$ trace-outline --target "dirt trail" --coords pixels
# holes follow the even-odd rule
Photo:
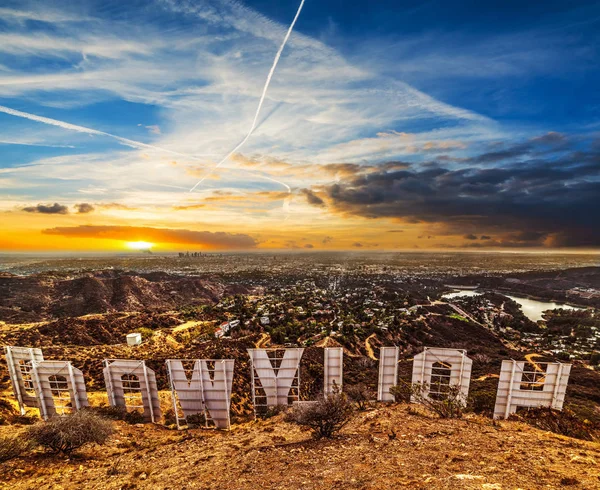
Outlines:
[[[330,336],[326,336],[313,346],[322,348],[331,347],[342,347],[344,355],[345,356],[356,358],[357,357],[363,357],[352,352],[338,342]]]
[[[255,344],[255,348],[264,348],[270,343],[271,339],[270,335],[267,333],[262,333],[260,338]]]
[[[377,360],[379,359],[375,357],[373,349],[371,346],[369,341],[373,338],[375,338],[377,334],[373,333],[365,340],[365,346],[368,357],[372,359],[373,360]]]
[[[540,372],[544,372],[544,371],[539,364],[534,361],[533,358],[535,358],[544,357],[540,354],[532,353],[534,354],[528,354],[524,356],[526,361],[532,365],[536,371]]]
[[[203,323],[202,321],[188,321],[184,323],[177,326],[172,329],[173,334],[174,333],[190,329],[195,327]]]

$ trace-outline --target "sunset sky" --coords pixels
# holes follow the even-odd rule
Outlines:
[[[0,251],[120,251],[130,242],[148,241],[158,251],[284,249],[311,250],[425,250],[599,249],[600,239],[600,3],[589,1],[379,1],[307,0],[275,70],[255,130],[243,147],[218,168],[214,168],[249,132],[269,70],[301,1],[293,0],[221,0],[45,1],[1,0],[0,11]]]

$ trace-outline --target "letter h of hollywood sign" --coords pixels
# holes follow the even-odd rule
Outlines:
[[[6,346],[5,353],[13,390],[23,415],[26,407],[37,407],[44,419],[89,406],[82,373],[68,361],[45,361],[41,349]],[[200,416],[206,425],[210,420],[217,428],[228,429],[230,425],[230,401],[232,390],[234,360],[197,360],[167,360],[166,363],[177,426],[194,416]],[[493,418],[506,418],[520,407],[546,406],[561,410],[572,365],[559,363],[531,363],[532,368],[527,369],[528,363],[505,359],[502,364]],[[298,348],[281,349],[249,349],[253,401],[256,414],[266,411],[270,407],[284,405],[300,401],[300,363],[304,349]],[[141,360],[105,360],[103,371],[110,405],[127,410],[140,410],[147,422],[156,422],[162,417],[155,373]],[[427,348],[414,357],[412,383],[421,385],[425,396],[440,399],[453,387],[458,388],[463,405],[468,395],[472,362],[464,349]],[[380,351],[378,394],[378,401],[394,401],[389,389],[397,384],[399,347],[382,347]],[[342,386],[343,348],[325,348],[324,379],[324,394],[329,396]]]

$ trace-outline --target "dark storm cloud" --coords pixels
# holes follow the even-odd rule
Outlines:
[[[27,207],[23,208],[23,211],[31,213],[52,214],[60,214],[64,215],[69,213],[68,207],[57,203],[50,205],[38,204],[37,206]]]
[[[248,249],[257,247],[257,241],[248,235],[221,232],[198,231],[183,229],[174,229],[122,226],[90,226],[60,227],[42,230],[44,234],[87,238],[108,239],[128,241],[137,241],[141,240],[162,243],[171,243],[199,245],[214,249]]]
[[[548,145],[552,145],[554,146],[566,144],[568,142],[568,138],[564,134],[556,132],[549,132],[545,134],[531,139],[531,142],[538,144]]]
[[[467,160],[475,163],[492,163],[504,160],[513,158],[520,157],[529,153],[530,149],[529,145],[522,145],[504,150],[485,153],[478,156],[474,158]]]
[[[473,157],[461,160],[460,161],[478,164],[489,164],[499,162],[543,155],[565,148],[568,142],[568,138],[563,134],[556,132],[548,132],[548,133],[532,138],[526,142],[506,147],[502,144],[496,144],[492,145],[492,150]]]
[[[87,203],[79,203],[81,204],[77,204],[74,206],[76,209],[78,214],[85,214],[93,212],[96,209],[91,204]]]
[[[302,189],[301,192],[306,196],[307,200],[308,203],[314,206],[318,206],[321,207],[325,206],[325,205],[324,201],[310,190],[308,189]]]
[[[454,234],[473,235],[478,231],[485,233],[486,246],[600,246],[600,152],[592,149],[564,152],[563,148],[547,154],[545,159],[536,154],[524,160],[506,162],[500,166],[444,168],[436,165],[422,166],[418,169],[373,172],[360,175],[323,188],[320,195],[333,211],[347,215],[356,215],[368,218],[398,218],[405,221],[427,223],[444,223]],[[563,141],[560,135],[549,133],[543,141]],[[521,156],[527,153],[521,148]],[[470,159],[475,161],[482,156]]]

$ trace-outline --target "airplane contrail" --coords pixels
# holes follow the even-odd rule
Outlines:
[[[195,160],[204,161],[203,159],[190,155],[132,140],[105,132],[81,126],[76,125],[62,121],[24,112],[9,108],[4,106],[0,106],[0,112],[10,115],[27,119],[49,125],[60,127],[65,129],[88,134],[108,137],[114,139],[127,146],[135,148],[152,150],[164,152],[182,157],[191,158]]]
[[[16,110],[4,106],[0,106],[0,112],[14,116],[23,118],[73,131],[94,135],[104,136],[112,138],[128,146],[140,149],[149,149],[163,152],[199,161],[205,161],[205,160],[193,155],[186,154],[132,140],[94,129],[76,125],[66,122]],[[285,187],[291,196],[291,188],[286,184],[270,177],[243,170],[246,173],[258,178],[274,182]],[[185,187],[178,187],[182,189],[187,190]],[[71,146],[64,146],[70,148],[76,148]],[[284,202],[284,207],[288,204]]]
[[[14,116],[23,118],[73,131],[94,135],[104,136],[112,138],[128,146],[140,149],[150,149],[200,161],[205,161],[205,160],[193,155],[182,153],[156,146],[121,137],[113,134],[81,126],[58,120],[16,110],[0,105],[0,112]],[[243,171],[256,177],[272,181],[281,185],[287,188],[288,192],[291,192],[291,188],[286,184],[272,178],[247,171]],[[76,147],[64,145],[67,148],[74,148]],[[42,147],[47,145],[38,145]],[[4,142],[0,139],[0,143]]]
[[[214,168],[218,168],[243,146],[250,137],[255,129],[264,100],[273,75],[278,63],[283,50],[289,38],[306,0],[302,0],[294,18],[286,34],[282,43],[277,52],[273,63],[265,83],[262,93],[255,115],[253,122],[249,131],[243,140],[220,161]],[[191,193],[207,178],[206,174],[202,179],[197,182],[190,190]]]

